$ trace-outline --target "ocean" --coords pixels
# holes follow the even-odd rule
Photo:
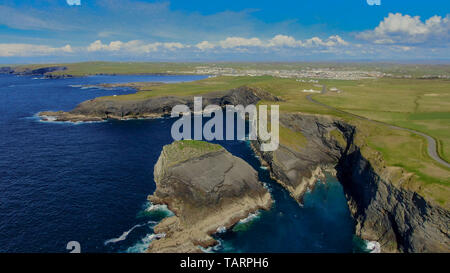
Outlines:
[[[35,116],[39,111],[72,109],[80,102],[100,96],[126,94],[136,92],[129,88],[102,89],[82,86],[103,83],[121,83],[142,81],[175,82],[199,80],[207,76],[130,75],[124,76],[96,76],[61,79],[44,79],[26,76],[0,75],[0,252],[70,252],[66,248],[68,241],[78,241],[82,252],[143,252],[151,241],[161,235],[153,234],[152,227],[172,213],[162,206],[154,206],[147,201],[147,196],[154,191],[153,169],[163,146],[172,142],[170,129],[174,119],[169,118],[83,123],[70,123],[42,122]],[[215,235],[220,244],[204,251],[218,252],[360,252],[360,242],[355,237],[355,224],[350,215],[341,184],[333,177],[329,176],[306,195],[302,206],[295,202],[283,188],[270,178],[268,171],[262,168],[246,141],[217,141],[230,152],[246,161],[258,171],[260,180],[268,186],[275,201],[273,208],[250,216],[228,231]]]

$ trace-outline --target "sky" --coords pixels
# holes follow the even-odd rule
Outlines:
[[[409,61],[450,62],[450,1],[446,0],[292,0],[249,0],[243,1],[225,0],[184,0],[160,1],[126,0],[42,0],[19,1],[0,0],[0,63],[30,63],[92,61],[97,60],[120,61],[365,61]]]

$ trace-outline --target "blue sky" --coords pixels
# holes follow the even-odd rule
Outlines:
[[[127,0],[60,0],[20,1],[0,0],[0,63],[84,61],[88,60],[173,61],[292,61],[377,60],[409,61],[420,60],[450,60],[450,0],[409,1],[381,0],[381,5],[368,5],[367,0],[284,0],[270,1],[266,0],[228,1],[219,0],[159,1]]]

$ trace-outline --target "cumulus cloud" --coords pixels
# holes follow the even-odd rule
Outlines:
[[[226,48],[246,47],[259,47],[263,46],[263,45],[262,41],[258,38],[253,38],[233,37],[229,37],[224,40],[219,42],[219,45],[223,48],[228,49]]]
[[[123,41],[118,40],[104,43],[102,40],[97,40],[86,46],[74,49],[69,45],[61,47],[53,47],[44,45],[22,44],[0,44],[0,57],[11,56],[28,56],[55,55],[65,53],[81,52],[98,53],[102,52],[114,55],[144,55],[157,52],[159,53],[186,52],[210,51],[215,53],[228,52],[226,53],[241,52],[259,53],[273,50],[279,52],[279,49],[286,48],[291,50],[304,49],[311,49],[326,50],[350,45],[340,37],[336,35],[323,39],[315,37],[305,40],[297,40],[293,37],[279,34],[268,40],[264,40],[255,37],[251,38],[239,37],[228,37],[222,40],[216,41],[203,41],[196,44],[186,44],[178,42],[154,42],[150,43],[139,40]]]
[[[203,41],[195,46],[197,48],[203,51],[215,48],[231,49],[242,48],[263,48],[267,49],[274,48],[286,47],[291,48],[306,48],[327,47],[346,46],[350,44],[337,35],[331,36],[324,40],[318,37],[314,37],[306,40],[296,40],[294,37],[280,34],[277,34],[272,39],[265,41],[258,38],[229,37],[225,39],[218,42]]]
[[[212,49],[216,46],[214,44],[209,42],[210,41],[203,41],[195,45],[195,47],[201,50],[205,50]]]
[[[293,47],[299,46],[302,44],[294,38],[293,37],[279,34],[279,35],[274,36],[269,42],[268,46],[279,46],[284,47],[282,46]]]
[[[62,47],[52,47],[44,45],[22,44],[0,44],[0,57],[10,57],[17,56],[21,57],[34,56],[42,56],[60,54],[68,53],[72,53],[74,51],[70,45],[66,45]]]
[[[163,43],[159,42],[151,43],[146,43],[142,41],[137,40],[133,40],[128,42],[117,41],[113,41],[108,44],[103,44],[101,40],[97,40],[89,45],[87,48],[87,52],[96,52],[100,51],[115,52],[119,52],[119,51],[137,54],[142,53],[140,54],[155,52],[161,49],[172,51],[184,48],[188,46],[178,42],[167,42]]]
[[[448,15],[444,18],[436,15],[424,21],[418,16],[403,15],[400,13],[389,13],[388,17],[385,17],[375,29],[366,31],[359,33],[356,37],[360,39],[370,41],[377,44],[411,44],[441,42],[450,42],[450,15]]]

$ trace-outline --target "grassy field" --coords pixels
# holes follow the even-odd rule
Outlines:
[[[424,80],[412,79],[408,80],[394,79],[379,79],[347,82],[349,81],[323,81],[330,87],[335,86],[344,91],[340,93],[330,92],[324,95],[315,96],[315,99],[321,102],[352,113],[398,126],[412,129],[423,132],[435,138],[439,145],[439,153],[446,161],[450,162],[450,80]]]
[[[395,76],[402,76],[407,75],[415,77],[445,75],[450,76],[450,65],[403,64],[379,63],[356,63],[306,62],[250,62],[229,62],[211,63],[191,62],[187,63],[179,62],[175,63],[161,62],[84,62],[80,63],[43,64],[25,65],[12,65],[21,69],[29,68],[34,69],[51,66],[66,66],[68,70],[54,72],[51,74],[58,75],[69,74],[74,76],[78,76],[100,74],[142,74],[165,73],[172,74],[191,73],[198,67],[221,68],[231,68],[237,71],[252,70],[299,70],[322,69],[342,70],[347,71],[351,70],[376,71],[386,73]]]
[[[428,80],[383,78],[379,79],[346,81],[342,80],[319,80],[319,84],[300,82],[293,79],[274,78],[269,76],[251,77],[227,77],[221,76],[193,82],[157,85],[144,83],[136,85],[138,92],[134,94],[112,97],[104,97],[98,99],[121,100],[140,100],[154,97],[171,95],[175,96],[198,95],[221,90],[226,90],[244,85],[263,89],[281,98],[282,102],[277,102],[282,112],[298,112],[336,116],[358,127],[358,142],[364,155],[376,166],[380,155],[390,168],[406,171],[413,174],[413,179],[400,186],[412,189],[426,197],[449,207],[450,185],[450,169],[440,165],[429,157],[426,150],[426,140],[418,135],[403,131],[391,129],[386,126],[357,119],[353,117],[310,102],[306,97],[312,93],[303,93],[304,89],[322,90],[320,84],[325,84],[328,88],[337,87],[342,93],[331,92],[313,95],[315,100],[355,114],[391,124],[424,132],[437,140],[440,155],[450,162],[450,96],[450,81],[439,79]],[[371,64],[283,63],[225,63],[213,64],[191,63],[121,63],[93,62],[91,63],[65,64],[69,70],[56,72],[60,74],[69,74],[77,76],[102,73],[111,74],[187,73],[196,67],[204,65],[238,69],[295,69],[328,68],[344,70],[375,70],[396,75],[408,74],[413,76],[434,75],[450,75],[450,66]],[[282,143],[294,149],[301,149],[306,143],[305,137],[286,128],[280,128],[280,139]],[[343,142],[339,134],[332,132],[332,136]],[[48,65],[22,66],[35,69]],[[263,104],[272,104],[263,100]]]
[[[371,160],[376,164],[379,154],[393,170],[404,170],[415,175],[406,184],[398,185],[418,192],[428,198],[440,203],[445,206],[449,206],[450,186],[450,169],[440,165],[429,157],[426,150],[426,139],[408,132],[391,129],[386,126],[356,119],[350,116],[313,103],[305,98],[312,93],[303,93],[304,89],[322,90],[320,85],[309,83],[299,82],[294,79],[285,79],[262,76],[264,77],[215,77],[193,82],[157,85],[142,85],[137,93],[128,95],[113,97],[105,97],[101,99],[124,100],[139,100],[159,96],[173,95],[177,96],[192,95],[199,95],[214,91],[231,89],[243,85],[263,89],[279,97],[284,101],[278,102],[281,112],[297,112],[330,115],[341,118],[358,127],[358,143],[362,148],[363,155]],[[319,101],[350,112],[404,127],[422,131],[436,138],[441,145],[441,151],[448,159],[450,140],[450,114],[447,109],[450,109],[450,81],[436,80],[381,79],[377,80],[343,81],[322,80],[318,83],[344,90],[340,93],[330,92],[323,94],[315,94],[314,98]],[[301,149],[306,143],[306,139],[300,134],[285,128],[280,128],[280,142],[295,149]],[[270,104],[275,102],[262,101],[261,104]],[[335,137],[342,141],[339,136]]]
[[[175,165],[181,162],[212,152],[223,150],[224,148],[218,144],[214,144],[201,141],[193,140],[183,140],[181,141],[176,141],[171,144],[164,147],[164,152],[167,157],[167,161],[170,166]]]

